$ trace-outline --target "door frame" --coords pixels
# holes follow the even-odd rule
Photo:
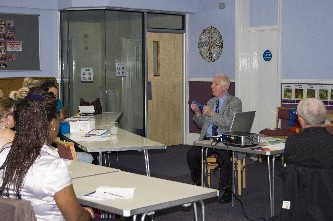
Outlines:
[[[236,32],[235,37],[235,59],[236,63],[235,68],[235,76],[236,88],[235,95],[243,100],[243,111],[252,110],[257,110],[257,116],[252,128],[253,132],[260,132],[258,130],[268,127],[275,127],[276,106],[280,106],[281,98],[281,86],[280,88],[281,80],[281,16],[282,0],[276,0],[278,3],[278,24],[270,26],[250,27],[249,22],[250,9],[248,0],[235,0],[235,15],[236,13],[235,28]],[[260,81],[256,81],[257,84],[250,84],[249,78],[259,78],[265,67],[259,62],[260,67],[252,70],[247,69],[242,66],[242,61],[251,57],[248,52],[249,51],[249,37],[253,37],[253,41],[250,43],[255,44],[261,36],[274,31],[276,32],[276,41],[272,42],[276,48],[275,54],[276,64],[276,77],[274,80],[277,84],[275,89],[270,93],[271,97],[267,94],[265,92],[265,85],[260,85]],[[265,104],[265,108],[263,108],[263,103],[254,101],[249,99],[250,97],[254,97],[256,101],[260,97],[261,100],[269,99],[269,102]],[[256,58],[254,60],[258,59],[263,55],[258,53]],[[257,70],[260,69],[260,73]],[[262,97],[263,95],[268,95],[266,96]]]

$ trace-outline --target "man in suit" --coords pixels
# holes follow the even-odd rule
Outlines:
[[[231,125],[235,112],[242,112],[242,104],[240,99],[229,94],[228,92],[230,84],[230,80],[228,76],[224,74],[217,74],[214,78],[211,86],[213,98],[210,99],[201,111],[199,106],[193,102],[191,105],[191,109],[195,114],[193,120],[201,130],[199,140],[207,139],[212,136],[221,134],[230,130]],[[222,197],[220,197],[219,202],[224,203],[230,203],[232,195],[231,181],[232,177],[232,172],[231,151],[220,150],[216,151],[210,148],[208,150],[208,157],[214,153],[217,153],[217,159],[220,170],[220,175],[219,190],[223,192]],[[201,148],[196,147],[192,147],[187,154],[187,159],[188,165],[191,171],[191,178],[193,183],[197,185],[201,185],[200,181],[201,179]]]

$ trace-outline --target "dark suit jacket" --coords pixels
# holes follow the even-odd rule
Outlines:
[[[289,136],[286,141],[285,150],[284,154],[286,163],[291,163],[299,165],[312,166],[333,166],[333,135],[328,133],[324,127],[312,127],[304,129],[303,133]]]
[[[286,166],[282,171],[282,200],[290,204],[290,207],[281,208],[280,217],[280,221],[293,221],[295,220],[310,221],[316,220],[321,221],[326,221],[333,220],[333,214],[331,210],[332,205],[333,193],[333,135],[329,134],[324,127],[314,127],[310,128],[306,128],[302,134],[292,135],[286,140],[285,155]]]
[[[226,94],[226,98],[219,113],[214,115],[213,117],[210,117],[202,115],[198,117],[194,116],[193,120],[198,126],[201,130],[199,140],[202,140],[206,134],[209,124],[213,124],[217,126],[221,132],[226,132],[230,130],[231,123],[235,113],[238,112],[242,112],[242,103],[240,99],[229,94]],[[215,104],[217,99],[218,98],[214,97],[207,102],[207,106],[211,108],[212,109],[214,109]]]

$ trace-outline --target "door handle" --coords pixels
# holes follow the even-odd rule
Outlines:
[[[147,100],[152,100],[152,90],[151,81],[148,81],[147,84]]]

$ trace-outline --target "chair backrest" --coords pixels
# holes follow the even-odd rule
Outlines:
[[[292,110],[296,108],[281,107],[277,107],[276,122],[276,128],[280,128],[285,129],[288,127],[290,116],[290,110]]]
[[[31,204],[30,201],[25,200],[11,199],[0,197],[0,220],[13,221],[36,221],[35,213]]]
[[[289,209],[283,208],[280,211],[280,221],[287,221],[302,220],[306,221],[315,220],[333,220],[333,215],[331,207],[331,203],[333,198],[332,186],[333,180],[333,168],[324,168],[294,165],[287,165],[284,170],[284,175],[281,201],[289,201]]]
[[[74,144],[73,142],[69,142],[61,141],[59,137],[57,137],[54,143],[55,143],[58,150],[59,156],[64,159],[73,160],[77,160],[77,157],[75,149]]]

